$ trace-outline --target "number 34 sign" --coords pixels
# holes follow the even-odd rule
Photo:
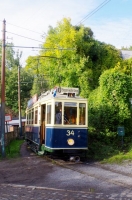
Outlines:
[[[67,130],[67,133],[69,134],[66,134],[67,136],[74,135],[74,131],[73,130],[69,131],[71,130]]]

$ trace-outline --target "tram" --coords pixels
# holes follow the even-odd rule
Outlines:
[[[34,151],[40,155],[48,154],[55,152],[62,155],[67,155],[76,160],[80,159],[80,154],[84,153],[88,148],[88,104],[87,100],[79,96],[79,89],[77,88],[60,87],[56,87],[46,92],[41,94],[41,96],[34,95],[28,102],[26,113],[25,136],[27,143]]]

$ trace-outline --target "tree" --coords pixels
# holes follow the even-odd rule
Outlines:
[[[79,78],[78,73],[80,73],[79,70],[79,66],[83,66],[86,59],[85,57],[81,57],[78,55],[76,55],[76,42],[75,44],[76,36],[76,32],[74,28],[70,23],[70,20],[64,19],[63,20],[63,21],[58,23],[58,26],[55,28],[50,27],[48,33],[48,35],[44,44],[43,43],[43,48],[46,48],[40,52],[39,63],[39,74],[42,76],[46,77],[49,83],[49,87],[55,87],[53,86],[58,85],[73,86],[78,86],[79,82]],[[33,70],[34,73],[36,71],[34,70],[35,66],[33,66],[35,63],[32,57],[32,61],[27,59],[27,63],[26,68]]]
[[[42,49],[39,55],[39,74],[45,77],[48,81],[49,88],[53,87],[56,85],[66,86],[73,87],[80,87],[80,94],[85,97],[88,97],[90,93],[93,89],[97,88],[99,84],[98,80],[103,71],[107,69],[113,68],[116,64],[122,60],[120,53],[116,48],[111,45],[109,45],[100,42],[94,39],[93,33],[91,29],[82,25],[78,26],[73,26],[70,19],[64,18],[62,21],[58,22],[56,27],[54,28],[50,26],[45,41],[42,45]],[[35,57],[30,57],[27,61],[26,68],[30,69],[33,73],[37,75],[38,71],[36,64]]]
[[[8,69],[6,69],[6,106],[7,106],[13,110],[17,115],[18,111],[18,67],[13,67],[13,69],[12,70]],[[30,73],[26,72],[24,68],[21,67],[21,78],[20,82],[21,88],[21,102],[22,114],[25,114],[25,110],[27,105],[26,104],[28,98],[29,100],[30,94],[30,90],[32,89],[33,79],[32,75]]]
[[[108,129],[112,131],[116,131],[118,125],[125,125],[131,118],[131,114],[129,98],[131,97],[132,93],[132,89],[131,84],[132,86],[132,81],[131,76],[128,75],[115,68],[114,69],[106,70],[100,77],[100,84],[99,88],[94,91],[90,94],[89,101],[89,120],[91,125],[95,127],[99,130],[104,130]]]

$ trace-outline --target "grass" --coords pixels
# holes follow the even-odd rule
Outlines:
[[[11,141],[9,145],[7,146],[6,146],[5,150],[6,158],[9,158],[7,159],[12,158],[16,158],[20,156],[20,148],[24,141],[25,140],[21,140],[18,139]],[[0,158],[1,160],[2,156],[0,153]]]
[[[102,145],[103,146],[99,145],[101,146],[96,149],[96,152],[91,152],[91,149],[88,153],[88,158],[93,158],[92,160],[101,162],[102,163],[108,163],[112,164],[113,163],[120,164],[124,161],[129,160],[127,161],[132,161],[132,150],[126,150],[128,151],[121,149],[123,150],[112,148],[112,146]]]
[[[132,161],[132,151],[128,151],[127,153],[123,152],[120,152],[120,153],[109,158],[103,160],[102,163],[112,163],[110,164],[114,163],[118,163],[117,164],[123,163],[122,162],[127,160],[128,161]]]
[[[102,163],[114,163],[119,164],[123,162],[124,161],[132,161],[132,139],[130,136],[128,137],[125,136],[123,139],[123,144],[121,137],[118,137],[118,135],[112,136],[110,137],[106,135],[98,133],[92,133],[94,132],[90,133],[89,134],[89,140],[88,145],[89,149],[87,155],[88,159],[95,161],[98,161]]]

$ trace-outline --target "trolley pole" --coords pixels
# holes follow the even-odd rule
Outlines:
[[[2,154],[3,159],[6,155],[5,154],[5,38],[6,26],[6,22],[4,18],[3,23],[3,29],[2,44],[2,57],[1,72],[1,128],[0,139],[2,150],[1,148]]]
[[[21,113],[21,93],[20,80],[20,67],[18,64],[18,99],[19,113],[19,135],[21,138],[22,134],[22,126]]]

